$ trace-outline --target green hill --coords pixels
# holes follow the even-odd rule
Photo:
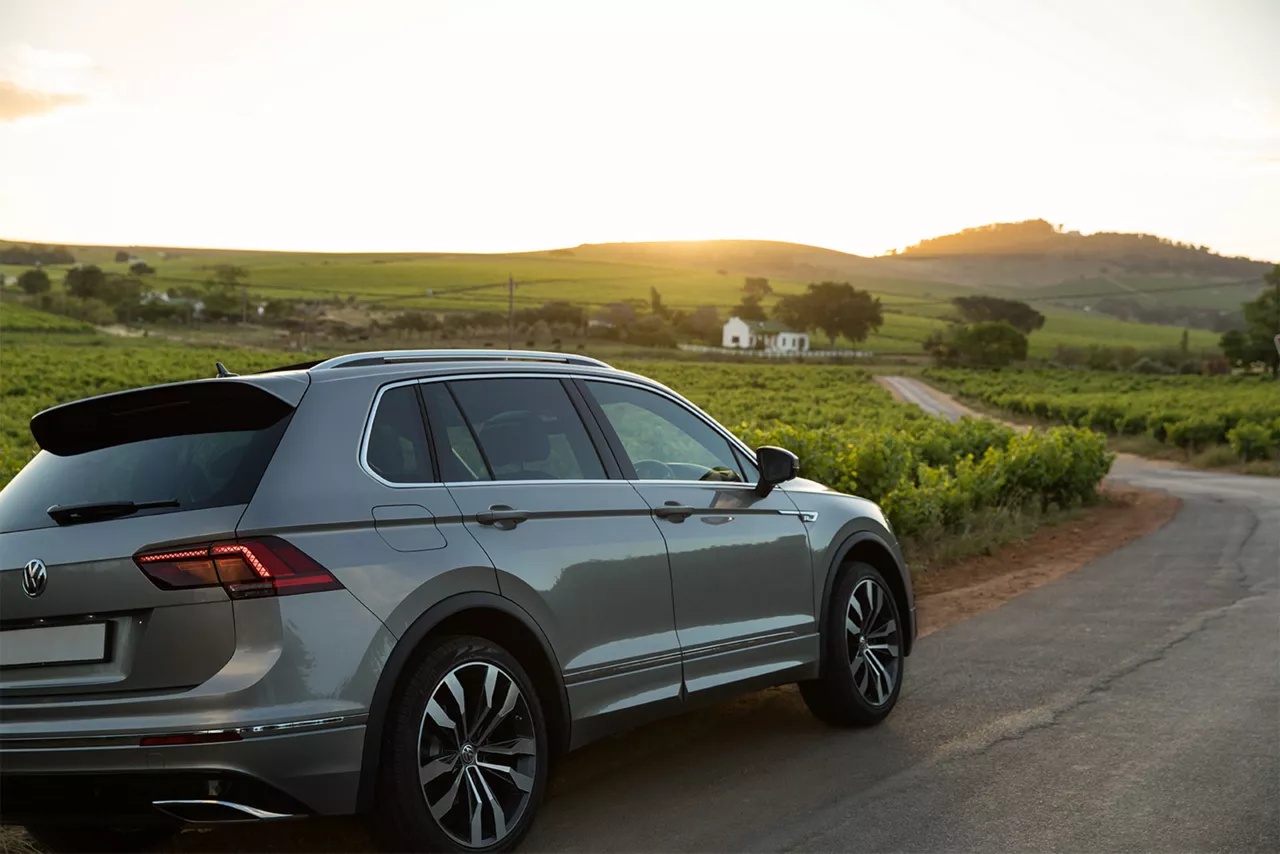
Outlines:
[[[801,292],[809,281],[842,280],[880,296],[886,311],[886,324],[860,347],[878,352],[920,354],[923,338],[946,323],[951,297],[982,292],[1027,299],[1048,316],[1045,328],[1031,336],[1032,355],[1049,355],[1058,344],[1130,344],[1140,348],[1177,345],[1185,318],[1176,318],[1177,326],[1127,322],[1102,315],[1097,297],[1077,298],[1081,293],[1129,297],[1146,289],[1162,293],[1136,296],[1141,306],[1174,304],[1162,294],[1189,281],[1195,305],[1235,310],[1258,286],[1225,283],[1197,290],[1194,273],[1121,277],[1097,272],[1123,256],[1106,254],[1114,241],[1084,242],[1102,252],[1088,260],[1089,277],[1041,282],[1082,261],[1071,254],[1033,253],[1027,247],[1064,240],[1078,244],[1070,234],[1044,238],[1043,227],[1029,229],[1042,244],[992,241],[1004,228],[977,229],[978,238],[924,240],[903,255],[867,258],[818,247],[781,242],[739,240],[592,244],[540,252],[504,254],[412,253],[309,253],[155,247],[124,247],[126,254],[146,260],[158,271],[145,279],[156,290],[201,286],[213,277],[216,265],[232,264],[246,269],[245,287],[258,298],[358,303],[386,311],[409,308],[439,311],[507,309],[509,276],[515,280],[514,305],[524,308],[562,299],[591,309],[622,301],[647,302],[655,289],[668,307],[689,310],[709,304],[726,317],[742,298],[745,276],[767,276],[774,293],[766,305],[782,295]],[[78,263],[96,263],[109,272],[126,273],[127,263],[114,260],[121,247],[68,247]],[[1198,350],[1215,349],[1217,333],[1193,331],[1191,345]],[[1175,247],[1169,258],[1202,257],[1204,250]],[[1250,271],[1268,269],[1259,262],[1211,256],[1220,261],[1247,264]],[[0,265],[0,274],[16,276],[24,267]],[[1157,239],[1150,251],[1164,254],[1168,246]],[[64,266],[50,265],[57,281]],[[960,246],[965,252],[938,254]]]

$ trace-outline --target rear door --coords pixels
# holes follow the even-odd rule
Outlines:
[[[197,685],[216,672],[234,652],[235,634],[230,601],[220,586],[167,591],[147,578],[132,558],[140,550],[234,538],[235,529],[308,383],[304,374],[246,379],[221,379],[127,392],[56,407],[33,418],[32,431],[43,449],[0,493],[0,688],[6,695],[69,694],[170,689]]]
[[[560,659],[578,734],[590,729],[590,719],[599,718],[602,730],[618,724],[609,722],[643,707],[649,713],[664,700],[678,704],[681,675],[666,548],[645,503],[624,480],[593,419],[583,420],[584,405],[570,382],[553,377],[512,377],[424,383],[422,388],[442,473],[469,527],[498,570],[500,591],[529,611],[547,633]]]
[[[683,654],[685,683],[690,695],[754,681],[768,683],[794,677],[817,661],[818,646],[807,531],[794,504],[781,488],[761,497],[753,487],[758,475],[752,462],[699,414],[667,395],[629,383],[589,380],[582,383],[638,491],[652,511],[668,546],[678,634]]]

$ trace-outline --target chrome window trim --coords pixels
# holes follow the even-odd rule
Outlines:
[[[388,390],[402,386],[454,381],[521,378],[538,379],[573,379],[608,382],[630,386],[655,393],[684,408],[704,422],[739,451],[758,468],[755,452],[701,409],[678,394],[653,381],[629,376],[610,376],[596,373],[520,371],[519,372],[451,373],[396,381],[380,386],[371,406],[363,431],[358,453],[358,466],[376,482],[393,489],[531,484],[596,484],[608,482],[640,484],[713,486],[717,488],[732,487],[754,489],[753,483],[688,480],[604,478],[598,479],[484,480],[457,482],[395,483],[381,477],[367,464],[367,451],[373,423],[381,398]],[[784,484],[774,487],[785,491]]]
[[[528,485],[536,485],[543,486],[560,484],[567,485],[589,485],[612,484],[627,485],[633,482],[623,479],[606,477],[601,479],[536,479],[468,481],[456,482],[452,481],[439,484],[449,488],[463,488],[499,485],[505,486]]]

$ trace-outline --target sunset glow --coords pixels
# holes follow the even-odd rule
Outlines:
[[[869,255],[977,224],[1042,217],[1074,229],[1144,231],[1257,258],[1280,259],[1280,51],[1280,4],[1267,0],[1020,2],[635,2],[225,2],[6,0],[0,17],[0,237],[75,244],[170,245],[349,251],[513,251],[617,240],[751,238],[796,241]]]

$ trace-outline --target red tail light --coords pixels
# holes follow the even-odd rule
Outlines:
[[[234,598],[277,596],[337,589],[343,587],[329,571],[294,546],[277,537],[263,537],[255,540],[185,547],[180,549],[135,554],[135,562],[154,583],[163,589],[193,588],[220,585]]]

